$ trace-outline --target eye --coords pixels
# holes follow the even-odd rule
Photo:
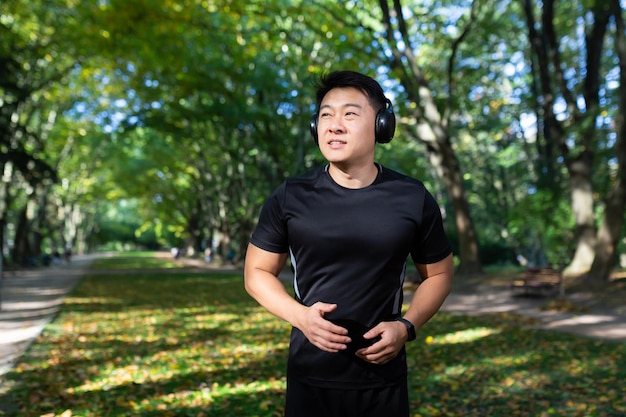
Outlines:
[[[331,116],[330,113],[326,112],[322,113],[321,112],[319,117],[322,118],[329,117]]]

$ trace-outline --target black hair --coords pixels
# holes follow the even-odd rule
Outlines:
[[[383,90],[379,83],[371,77],[355,71],[341,70],[343,71],[336,71],[325,74],[322,74],[317,84],[316,101],[316,108],[319,108],[324,97],[331,90],[337,88],[346,88],[350,87],[355,88],[361,91],[367,96],[370,103],[376,112],[377,111],[386,107],[387,100]]]

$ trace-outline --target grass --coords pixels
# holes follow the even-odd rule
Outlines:
[[[169,269],[181,268],[182,264],[176,262],[173,257],[168,254],[164,257],[162,256],[156,257],[154,252],[144,252],[137,251],[133,252],[126,252],[124,256],[116,256],[112,258],[102,258],[94,260],[91,265],[91,269],[98,270],[140,269],[150,269],[154,268]]]
[[[87,276],[66,299],[61,312],[6,378],[11,385],[6,397],[18,409],[4,416],[98,416],[173,416],[266,417],[282,415],[289,327],[260,308],[244,291],[241,274],[229,273],[172,271],[169,259],[127,257],[97,260],[94,266],[101,271],[121,265],[138,268],[137,273]],[[419,332],[418,340],[408,346],[412,416],[581,416],[626,416],[626,344],[587,339],[532,329],[516,316],[504,314],[470,317],[440,313]],[[169,269],[167,274],[142,274],[141,268],[154,268],[160,265]]]

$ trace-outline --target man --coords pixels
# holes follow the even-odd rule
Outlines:
[[[266,201],[248,248],[245,263],[245,286],[250,295],[269,311],[293,326],[287,370],[287,390],[285,412],[286,417],[368,417],[409,417],[405,342],[415,339],[415,332],[436,313],[449,293],[453,274],[452,252],[443,228],[439,207],[421,182],[387,169],[374,162],[375,144],[390,142],[395,131],[395,115],[380,85],[368,76],[353,71],[337,71],[322,77],[317,92],[317,112],[311,122],[311,132],[328,164],[300,177],[286,180]],[[408,309],[402,318],[402,287],[407,259],[411,256],[423,281],[416,291]],[[278,277],[288,256],[291,260],[294,276],[295,299],[289,295]]]

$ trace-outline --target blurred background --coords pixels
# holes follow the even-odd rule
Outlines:
[[[573,275],[585,274],[591,283],[607,282],[615,270],[626,267],[625,211],[626,203],[626,48],[623,1],[485,0],[306,1],[120,0],[5,0],[0,3],[0,245],[4,267],[47,264],[54,254],[147,249],[175,249],[180,256],[218,261],[240,262],[264,198],[286,177],[301,174],[323,162],[307,127],[314,108],[314,83],[321,73],[342,69],[358,70],[378,79],[393,102],[399,124],[392,144],[377,146],[379,163],[422,180],[441,204],[448,233],[453,241],[459,275],[477,274],[490,266],[554,265]]]

